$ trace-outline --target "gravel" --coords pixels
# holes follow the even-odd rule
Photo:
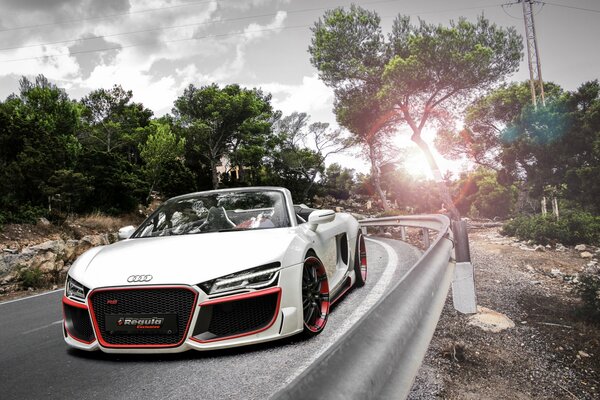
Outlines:
[[[467,324],[468,316],[456,312],[449,297],[424,362],[411,392],[410,399],[532,399],[597,399],[600,395],[600,326],[589,323],[578,313],[579,301],[572,292],[568,281],[547,272],[560,265],[563,271],[569,263],[567,257],[578,258],[578,253],[572,252],[559,259],[554,251],[540,252],[525,251],[499,240],[494,230],[471,234],[471,251],[475,270],[478,304],[507,315],[517,326],[498,333],[487,332]],[[580,268],[573,260],[572,269]]]

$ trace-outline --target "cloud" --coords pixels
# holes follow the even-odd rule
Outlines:
[[[304,76],[300,85],[290,85],[278,83],[268,83],[260,85],[262,89],[273,94],[273,103],[276,108],[281,110],[286,115],[290,114],[295,111],[301,112],[305,112],[312,116],[315,121],[324,119],[323,110],[329,111],[333,106],[334,95],[333,90],[325,85],[316,74],[312,76]],[[323,121],[326,122],[335,122],[333,121]]]
[[[259,8],[267,6],[273,6],[272,2],[276,6],[280,4],[287,4],[291,2],[291,0],[242,0],[244,1],[236,0],[229,1],[224,1],[220,2],[221,7],[231,9],[235,9],[245,11],[254,8]]]

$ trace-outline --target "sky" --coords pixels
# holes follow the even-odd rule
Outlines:
[[[332,90],[320,81],[316,70],[310,63],[308,51],[311,35],[310,28],[326,9],[351,5],[348,0],[178,0],[0,0],[0,100],[18,90],[18,80],[23,75],[31,77],[42,74],[67,91],[72,98],[78,99],[98,88],[110,88],[116,83],[133,92],[135,102],[141,102],[158,116],[170,112],[174,101],[191,82],[196,86],[237,83],[247,87],[259,87],[273,95],[273,105],[286,115],[296,111],[309,113],[312,122],[328,122],[335,126]],[[574,90],[583,82],[600,78],[600,0],[550,0],[536,4],[536,26],[544,80],[556,82],[568,90]],[[520,34],[525,33],[521,6],[512,0],[366,0],[354,2],[381,15],[384,32],[388,32],[395,16],[403,14],[429,22],[445,24],[462,16],[472,20],[482,13],[499,26],[515,26]],[[353,154],[333,156],[328,162],[336,162],[362,172],[368,172],[367,163]],[[411,151],[407,166],[410,170],[427,175],[424,160],[418,152]],[[517,72],[508,81],[522,81],[528,79],[529,74],[525,58]],[[457,171],[465,164],[437,159],[443,170]],[[407,133],[400,131],[396,142],[401,146],[410,146]]]

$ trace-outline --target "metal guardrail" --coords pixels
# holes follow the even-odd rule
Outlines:
[[[453,258],[454,238],[449,218],[442,215],[421,215],[378,218],[359,221],[361,227],[390,226],[411,227],[436,230],[438,235],[421,257],[401,279],[348,331],[310,366],[284,389],[274,395],[274,399],[299,399],[401,399],[407,396],[424,357],[438,321],[454,274],[455,263]],[[428,233],[423,239],[429,241]]]

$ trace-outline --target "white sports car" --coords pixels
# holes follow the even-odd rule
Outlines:
[[[191,349],[205,350],[238,346],[274,340],[303,332],[308,337],[324,330],[331,305],[353,286],[363,286],[367,277],[367,265],[365,244],[357,222],[351,215],[293,205],[291,195],[287,189],[272,187],[256,187],[201,192],[175,197],[165,202],[137,228],[127,227],[120,230],[122,241],[106,246],[92,248],[77,259],[69,271],[62,303],[64,315],[64,337],[67,344],[78,349],[133,353],[162,352],[179,352]]]

